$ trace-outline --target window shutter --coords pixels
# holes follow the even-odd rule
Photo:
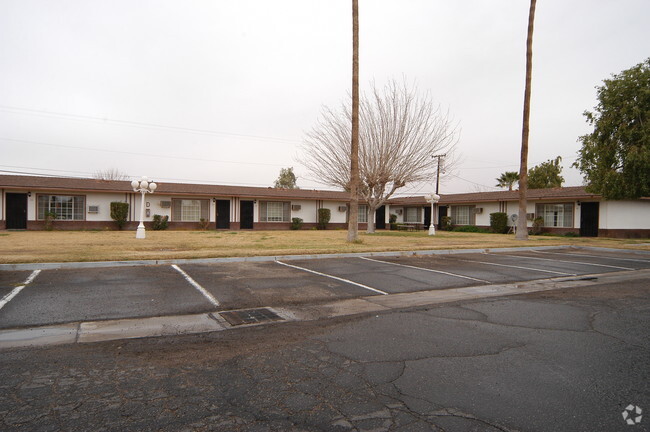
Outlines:
[[[201,200],[201,218],[205,220],[205,221],[209,221],[209,200]]]
[[[181,221],[182,218],[181,215],[182,200],[178,199],[173,199],[172,202],[172,219],[175,221]]]
[[[283,220],[284,222],[288,222],[290,221],[290,217],[291,207],[290,202],[284,202],[283,205]]]
[[[259,218],[260,222],[266,222],[267,220],[267,202],[265,201],[260,201],[259,204]]]
[[[452,206],[451,209],[451,216],[452,224],[456,224],[457,214],[457,206]]]

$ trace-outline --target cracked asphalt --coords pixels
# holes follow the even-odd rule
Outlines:
[[[453,303],[319,321],[284,323],[208,334],[0,351],[0,429],[7,431],[122,431],[126,430],[205,431],[648,431],[650,423],[645,417],[639,425],[627,426],[620,413],[631,403],[650,413],[650,279],[642,277],[625,285],[600,283],[589,286]]]

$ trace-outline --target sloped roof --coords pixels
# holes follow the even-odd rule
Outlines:
[[[457,194],[449,194],[441,195],[440,204],[472,203],[487,202],[510,201],[518,201],[518,191],[497,191],[495,192],[484,192]],[[534,200],[582,199],[601,199],[600,195],[588,193],[583,186],[541,189],[529,189],[527,195],[527,199]],[[422,196],[400,197],[389,200],[391,205],[427,205],[426,197]]]
[[[217,197],[221,196],[228,197],[232,196],[258,198],[309,199],[346,201],[350,198],[348,193],[341,191],[332,191],[301,189],[280,189],[272,188],[200,184],[173,183],[158,183],[157,193],[161,194],[202,196]],[[108,192],[128,193],[133,192],[130,181],[101,180],[84,178],[47,177],[31,176],[0,175],[0,187],[5,188],[46,190],[51,191]]]

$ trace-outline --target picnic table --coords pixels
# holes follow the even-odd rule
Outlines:
[[[397,229],[401,231],[416,231],[417,229],[417,227],[413,224],[407,224],[399,223],[401,224],[397,224]]]

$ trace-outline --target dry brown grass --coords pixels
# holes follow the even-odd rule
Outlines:
[[[532,236],[528,242],[516,241],[513,235],[438,232],[433,238],[425,232],[406,233],[402,232],[381,232],[373,235],[361,234],[361,242],[357,244],[346,243],[346,230],[327,231],[147,231],[147,239],[136,239],[133,231],[51,231],[38,231],[6,232],[0,234],[0,263],[53,262],[196,258],[331,253],[383,251],[405,251],[435,249],[456,249],[567,245],[577,245],[650,250],[649,240],[574,238]]]

